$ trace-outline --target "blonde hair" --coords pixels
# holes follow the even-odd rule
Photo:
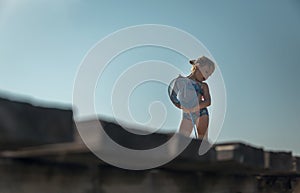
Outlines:
[[[191,71],[191,72],[195,72],[197,70],[197,66],[193,65],[192,64]]]

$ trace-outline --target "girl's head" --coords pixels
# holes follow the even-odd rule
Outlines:
[[[197,79],[203,81],[207,79],[213,73],[215,69],[215,65],[213,61],[212,61],[208,58],[204,56],[201,57],[195,60],[190,60],[190,64],[192,64],[193,65],[191,69],[192,73],[193,74],[197,77],[201,78],[199,79]]]

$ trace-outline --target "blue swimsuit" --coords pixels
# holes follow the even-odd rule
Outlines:
[[[201,82],[197,82],[187,78],[182,77],[177,79],[181,80],[180,79],[184,80],[183,85],[184,83],[184,89],[179,89],[178,86],[180,83],[175,82],[175,85],[171,95],[170,94],[170,98],[175,105],[179,107],[183,106],[187,108],[191,108],[195,106],[199,103],[199,96],[203,96],[203,91],[202,87]],[[190,113],[183,112],[183,118],[191,120],[191,116],[193,119],[193,121],[195,121],[200,117],[204,115],[210,115],[208,114],[208,110],[207,108],[203,108],[198,111]],[[184,90],[181,94],[182,95],[190,95],[189,99],[185,101],[186,96],[185,97],[180,97],[180,91],[180,90]],[[180,87],[183,88],[183,86]]]

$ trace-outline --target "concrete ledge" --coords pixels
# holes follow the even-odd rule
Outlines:
[[[161,166],[161,168],[184,171],[193,171],[219,173],[257,175],[300,175],[299,166],[299,157],[293,158],[291,152],[275,152],[265,151],[261,148],[257,148],[247,144],[239,143],[229,143],[215,144],[205,155],[199,155],[198,153],[201,143],[208,143],[204,141],[193,139],[184,151],[177,157],[168,164]],[[61,143],[49,145],[37,146],[29,148],[22,148],[18,150],[0,152],[0,157],[7,158],[14,158],[33,159],[46,160],[52,162],[91,165],[108,165],[93,154],[77,136],[77,140],[69,143]],[[145,149],[153,147],[162,143],[169,139],[171,134],[153,134],[146,136],[136,135],[124,130],[118,124],[102,120],[104,128],[112,138],[120,144],[140,149]],[[89,136],[89,128],[92,128],[96,121],[84,122],[86,128],[87,136]],[[103,151],[109,151],[109,147],[102,140],[101,144]],[[116,159],[125,158],[118,153],[114,154],[112,150],[111,155]],[[186,137],[183,136],[178,138],[178,143]],[[161,159],[158,157],[153,157],[150,154],[151,159]],[[169,148],[170,151],[178,147],[174,146]]]

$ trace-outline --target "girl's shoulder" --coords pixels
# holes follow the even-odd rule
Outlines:
[[[209,88],[207,83],[206,82],[202,82],[201,85],[202,90],[206,91],[205,90],[207,91]]]

